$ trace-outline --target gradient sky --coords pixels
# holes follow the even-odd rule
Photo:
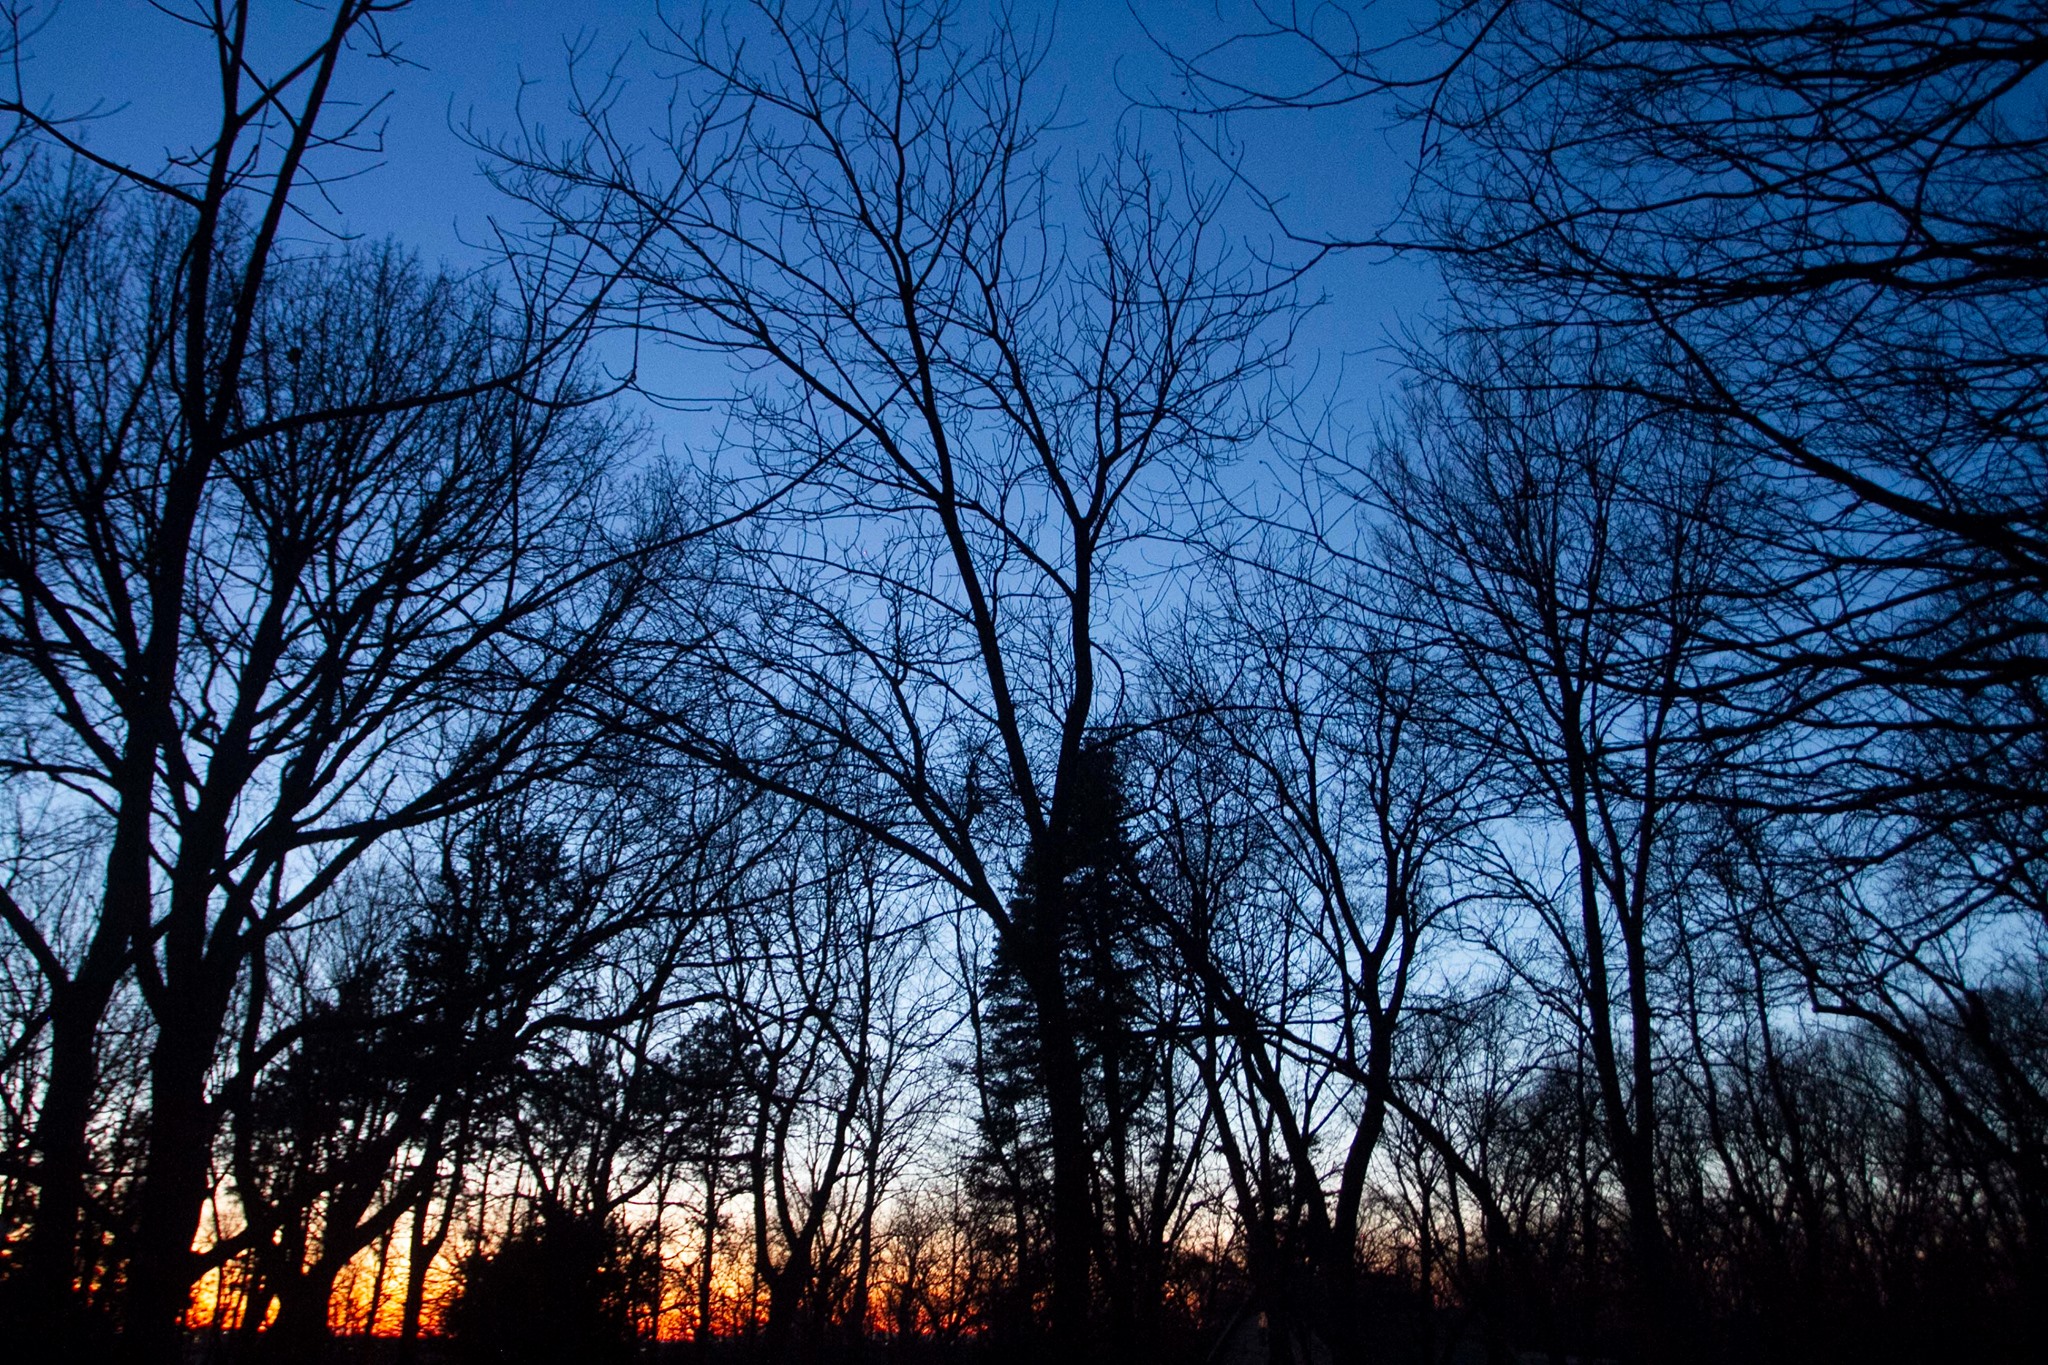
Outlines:
[[[508,207],[477,172],[478,155],[456,135],[456,125],[502,130],[514,124],[517,98],[531,119],[562,125],[567,51],[580,42],[593,65],[630,49],[654,20],[653,0],[423,0],[384,20],[384,34],[405,64],[357,62],[347,72],[343,95],[361,101],[383,96],[384,155],[348,163],[357,176],[331,188],[334,207],[321,221],[354,234],[396,236],[428,257],[460,266],[487,259],[479,244]],[[28,46],[22,81],[31,99],[53,113],[101,112],[82,133],[94,148],[154,169],[167,149],[205,143],[217,101],[207,40],[141,0],[67,0],[52,10]],[[1070,0],[1062,5],[1015,0],[1020,23],[1053,26],[1040,93],[1058,93],[1076,163],[1107,143],[1120,121],[1135,117],[1129,97],[1167,90],[1167,71],[1146,30],[1185,50],[1229,32],[1242,15],[1168,0]],[[1280,196],[1298,226],[1353,234],[1383,222],[1405,182],[1405,167],[1381,109],[1238,118],[1230,130],[1247,150],[1245,165],[1265,191]],[[1350,257],[1319,268],[1312,285],[1327,300],[1306,327],[1298,363],[1328,377],[1342,372],[1344,405],[1362,415],[1376,406],[1389,375],[1383,343],[1436,296],[1426,267]],[[326,6],[258,0],[259,43],[279,53],[302,45]],[[640,88],[652,88],[654,64],[642,47],[624,63]],[[1248,208],[1235,220],[1249,241],[1271,238],[1270,222]],[[693,19],[701,0],[670,1],[670,13]],[[1144,115],[1147,138],[1167,132],[1165,118]],[[1390,25],[1416,5],[1376,11]]]

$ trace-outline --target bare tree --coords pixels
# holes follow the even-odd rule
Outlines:
[[[905,1120],[916,1116],[904,1087],[921,1052],[932,1047],[929,1022],[909,1017],[926,996],[915,976],[924,937],[913,910],[923,903],[917,887],[905,881],[898,855],[814,814],[797,821],[764,861],[750,908],[728,920],[724,951],[712,971],[744,1070],[737,1080],[752,1132],[740,1158],[751,1208],[753,1269],[769,1293],[763,1347],[779,1357],[814,1356],[831,1348],[842,1333],[857,1341],[864,1330],[876,1213],[907,1159]]]
[[[1547,954],[1524,957],[1511,927],[1498,945],[1516,970],[1557,974],[1541,988],[1583,1029],[1600,1095],[1606,1140],[1629,1210],[1631,1249],[1641,1277],[1638,1327],[1643,1351],[1683,1351],[1686,1313],[1657,1193],[1660,976],[1685,923],[1679,912],[1700,846],[1685,836],[1684,811],[1724,789],[1747,736],[1740,720],[1748,675],[1720,645],[1770,603],[1771,581],[1736,548],[1756,502],[1742,462],[1695,427],[1654,422],[1622,400],[1545,379],[1559,358],[1538,348],[1480,353],[1465,380],[1421,408],[1417,453],[1395,458],[1374,477],[1372,500],[1392,526],[1388,563],[1413,585],[1414,627],[1437,644],[1463,695],[1457,713],[1468,744],[1487,758],[1497,826],[1476,877],[1548,942]]]
[[[676,1114],[696,1101],[660,1048],[674,1014],[690,1000],[677,978],[764,841],[744,838],[747,801],[699,773],[694,787],[621,783],[602,801],[581,783],[498,803],[455,831],[427,877],[388,867],[331,897],[311,939],[280,936],[259,948],[233,1073],[221,1088],[231,1125],[233,1194],[247,1231],[213,1246],[210,1260],[248,1253],[258,1264],[261,1293],[276,1296],[279,1349],[314,1355],[325,1335],[335,1280],[352,1258],[410,1216],[423,1243],[420,1209],[481,1130],[507,1108],[536,1185],[550,1206],[602,1223],[668,1173],[683,1133]],[[262,1322],[264,1301],[245,1310]]]
[[[578,245],[633,264],[630,318],[641,338],[730,356],[747,394],[734,415],[749,451],[772,473],[808,481],[736,564],[752,577],[740,591],[692,599],[723,661],[717,698],[650,719],[675,747],[848,821],[914,860],[998,927],[1033,997],[1054,1140],[1055,1334],[1084,1350],[1094,1245],[1082,1079],[1059,952],[1063,913],[1054,895],[1026,922],[1013,915],[1004,885],[1027,847],[1056,860],[1074,773],[1091,729],[1112,716],[1117,701],[1102,672],[1130,544],[1174,474],[1247,435],[1246,386],[1278,355],[1277,300],[1265,276],[1231,267],[1219,244],[1217,199],[1132,152],[1084,175],[1068,232],[1039,142],[1048,115],[1029,96],[1038,51],[1005,27],[974,44],[950,7],[911,2],[801,9],[767,3],[660,39],[659,50],[680,68],[676,123],[650,153],[638,149],[612,90],[587,93],[575,140],[507,149],[508,174]]]
[[[1454,336],[1544,337],[1600,351],[1605,363],[1543,382],[1602,390],[1678,420],[1701,421],[1777,488],[1783,516],[1740,526],[1728,552],[1771,563],[1785,594],[1724,641],[1762,683],[1748,725],[1777,732],[1713,798],[1786,823],[1736,837],[1752,854],[1751,898],[1737,912],[1803,984],[1804,1007],[1876,1028],[1920,1067],[1955,1122],[1997,1151],[2022,1190],[2041,1178],[2027,1130],[2048,1114],[2015,1041],[1978,1008],[2038,972],[2038,950],[2018,948],[2040,921],[2041,636],[2043,161],[2048,135],[2036,97],[2048,19],[2034,3],[1776,5],[1765,1],[1507,0],[1444,4],[1417,16],[1259,4],[1232,40],[1182,61],[1191,105],[1208,112],[1302,111],[1376,99],[1404,109],[1417,152],[1406,219],[1383,225],[1293,223],[1319,245],[1429,252],[1444,266]],[[2006,1080],[2000,1100],[1954,1089],[1954,1044]]]
[[[1760,674],[1809,680],[1775,695],[1786,738],[1732,795],[1757,810],[1797,812],[1798,828],[1761,839],[1801,868],[1776,874],[1778,951],[1808,983],[1810,1006],[1876,1027],[1920,1064],[1959,1121],[2005,1152],[2041,1242],[2044,1169],[2024,1131],[2048,1119],[2025,1063],[1977,1004],[2038,971],[2038,953],[1985,958],[1964,945],[1985,936],[2033,935],[2045,906],[2034,870],[2042,843],[2043,434],[2036,414],[2048,369],[2040,319],[2048,209],[2041,190],[2048,129],[2035,98],[2048,19],[2035,4],[1831,5],[1567,3],[1448,10],[1442,35],[1470,56],[1430,88],[1444,156],[1431,167],[1427,245],[1447,254],[1473,330],[1536,327],[1589,337],[1626,359],[1597,380],[1661,411],[1703,417],[1782,485],[1792,521],[1739,546],[1803,585],[1768,625],[1734,637]],[[1946,1091],[1957,1039],[2008,1078],[2005,1101]]]
[[[19,96],[7,106],[57,148],[9,202],[4,482],[0,488],[0,643],[19,682],[5,757],[10,780],[78,813],[105,864],[98,903],[78,930],[10,892],[0,910],[47,982],[48,1065],[36,1121],[34,1222],[9,1297],[53,1344],[78,1268],[100,1024],[124,980],[137,986],[152,1018],[146,1163],[132,1193],[123,1321],[138,1359],[173,1356],[215,1119],[206,1081],[251,952],[318,900],[352,862],[388,833],[433,820],[571,763],[595,734],[567,704],[582,681],[613,661],[612,643],[639,598],[632,557],[658,537],[623,514],[612,473],[631,433],[592,410],[543,296],[513,302],[424,272],[393,248],[293,254],[283,246],[316,155],[353,146],[365,125],[328,107],[337,67],[392,6],[345,0],[310,47],[268,77],[258,70],[247,5],[215,7],[200,21],[218,56],[221,123],[207,144],[153,172],[108,162]]]
[[[1205,1039],[1218,1131],[1251,1235],[1263,1241],[1257,1270],[1281,1344],[1297,1326],[1348,1352],[1388,1329],[1365,1300],[1359,1254],[1371,1174],[1394,1108],[1401,1034],[1414,1001],[1434,988],[1426,943],[1454,903],[1453,856],[1475,815],[1478,765],[1457,739],[1444,672],[1398,628],[1355,608],[1398,600],[1358,589],[1366,579],[1332,561],[1315,571],[1248,575],[1221,585],[1219,620],[1168,655],[1169,676],[1190,716],[1184,771],[1167,762],[1159,838],[1178,906],[1164,907],[1222,1037]],[[1240,1116],[1276,1146],[1255,1160],[1252,1132],[1230,1133]],[[1263,915],[1280,919],[1278,927],[1246,923]]]

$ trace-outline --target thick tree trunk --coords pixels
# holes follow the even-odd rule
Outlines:
[[[1055,957],[1053,970],[1033,973],[1041,1082],[1044,1086],[1053,1168],[1051,1226],[1052,1241],[1051,1330],[1055,1345],[1065,1359],[1080,1361],[1090,1355],[1091,1262],[1095,1233],[1090,1153],[1082,1066]]]
[[[429,1257],[425,1228],[432,1192],[430,1186],[413,1209],[408,1233],[407,1252],[407,1277],[401,1313],[400,1338],[404,1344],[404,1358],[414,1359],[422,1324],[425,1282]]]
[[[871,1133],[864,1156],[862,1205],[858,1231],[850,1332],[856,1356],[867,1337],[874,1262],[874,1226],[879,1204],[879,1162],[881,1146],[880,1135]]]
[[[423,1324],[426,1276],[433,1260],[439,1253],[453,1224],[457,1192],[461,1188],[463,1164],[462,1151],[458,1150],[448,1182],[449,1194],[443,1205],[443,1217],[430,1235],[426,1230],[437,1182],[433,1177],[423,1183],[411,1216],[408,1243],[407,1279],[401,1322],[401,1336],[406,1360],[417,1358],[417,1345]],[[442,1128],[438,1123],[431,1133],[423,1164],[436,1174],[443,1142]]]
[[[131,739],[126,766],[143,774],[141,798],[124,800],[108,855],[100,914],[84,960],[68,984],[52,985],[50,1071],[34,1134],[38,1184],[31,1227],[8,1290],[10,1323],[32,1359],[69,1360],[83,1347],[77,1288],[81,1231],[91,1153],[89,1130],[98,1083],[98,1032],[121,979],[138,926],[147,926],[150,911],[149,818],[148,788],[155,753],[145,742]]]
[[[290,1275],[277,1286],[278,1314],[266,1334],[269,1340],[266,1356],[282,1365],[314,1365],[323,1359],[329,1335],[327,1313],[336,1269],[330,1269],[323,1263],[315,1265],[310,1272]]]
[[[160,1014],[158,1040],[152,1051],[151,1110],[147,1127],[148,1149],[138,1199],[123,1326],[126,1357],[137,1365],[175,1365],[182,1357],[183,1323],[196,1268],[191,1250],[207,1195],[213,1119],[205,1096],[205,1081],[222,1012],[200,1000],[200,1008]]]
[[[17,1338],[36,1359],[60,1360],[79,1344],[76,1293],[79,1233],[85,1202],[85,1178],[89,1157],[87,1133],[97,1081],[96,1034],[109,997],[103,992],[93,995],[75,988],[65,991],[52,1009],[50,1073],[35,1131],[37,1188],[30,1231],[23,1247],[20,1266],[9,1286],[9,1316]]]
[[[763,1338],[763,1359],[781,1364],[816,1358],[821,1341],[815,1314],[817,1296],[810,1230],[796,1237],[781,1265],[762,1267],[769,1291],[768,1319]]]

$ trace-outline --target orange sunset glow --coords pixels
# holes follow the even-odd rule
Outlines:
[[[0,0],[0,1365],[2033,1365],[2048,1360],[2048,0]]]

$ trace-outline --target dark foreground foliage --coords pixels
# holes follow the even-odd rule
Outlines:
[[[398,52],[403,2],[329,0],[312,28],[227,0],[186,12],[219,115],[152,166],[122,164],[25,88],[0,101],[0,1340],[12,1361],[819,1365],[1242,1365],[2030,1361],[2048,1356],[2048,16],[2040,0],[1490,0],[1413,6],[1250,4],[1212,44],[1161,37],[1178,81],[1095,150],[1061,114],[1030,17],[929,0],[742,0],[660,12],[631,56],[579,65],[567,118],[474,137],[509,216],[482,269],[428,270],[399,245],[305,235],[373,131],[357,79]],[[1382,418],[1296,346],[1322,258],[1381,250],[1436,264],[1440,305],[1409,333]],[[1247,118],[1296,119],[1323,172],[1406,181],[1388,224],[1299,223],[1232,140]],[[680,373],[713,390],[717,449],[652,441]],[[1326,130],[1330,107],[1383,112],[1412,158]],[[37,17],[10,6],[11,77],[33,79]]]

